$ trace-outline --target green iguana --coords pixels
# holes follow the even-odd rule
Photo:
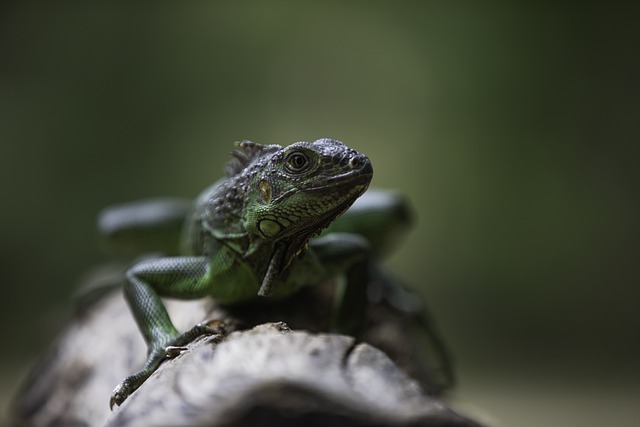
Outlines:
[[[214,321],[202,323],[181,334],[174,328],[160,297],[192,299],[210,296],[223,304],[235,304],[261,297],[277,300],[291,294],[301,287],[322,283],[340,275],[344,277],[334,305],[333,330],[356,335],[364,322],[363,314],[367,304],[367,287],[372,274],[383,274],[374,261],[395,242],[399,230],[408,224],[404,199],[392,193],[372,191],[337,221],[367,189],[374,173],[371,163],[366,156],[333,139],[320,139],[313,142],[298,142],[288,146],[263,145],[248,141],[239,142],[226,168],[227,176],[204,191],[188,211],[180,201],[156,201],[114,207],[102,212],[99,225],[102,233],[124,246],[148,232],[172,227],[183,221],[181,255],[144,260],[132,266],[126,273],[124,293],[148,347],[148,358],[142,370],[128,377],[113,391],[110,406],[119,405],[145,381],[167,357],[179,353],[187,343],[202,335],[220,333],[220,325]],[[450,374],[449,363],[440,341],[435,339],[445,371]]]

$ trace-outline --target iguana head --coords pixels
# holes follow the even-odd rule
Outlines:
[[[234,154],[237,160],[230,168],[229,173],[241,172],[248,184],[244,192],[243,225],[251,240],[250,253],[262,247],[275,245],[272,265],[275,261],[273,274],[278,275],[288,266],[297,253],[303,250],[308,240],[317,234],[351,206],[354,201],[365,192],[372,178],[373,172],[371,163],[366,156],[334,139],[320,139],[313,142],[298,142],[286,147],[271,145],[264,146],[246,141],[238,144],[241,151]]]
[[[253,178],[245,205],[245,228],[261,238],[279,240],[292,236],[311,235],[316,234],[347,209],[367,188],[372,177],[373,170],[368,158],[338,141],[330,139],[321,139],[314,142],[299,142],[273,152]]]

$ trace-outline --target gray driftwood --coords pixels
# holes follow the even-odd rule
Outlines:
[[[146,348],[120,292],[96,302],[91,308],[74,319],[32,373],[14,404],[13,423],[19,426],[176,426],[180,425],[199,426],[384,426],[480,426],[448,408],[441,400],[428,394],[428,378],[419,382],[411,378],[382,351],[373,346],[344,335],[292,330],[284,322],[266,322],[285,319],[288,324],[312,330],[322,330],[323,325],[314,324],[313,319],[325,318],[315,304],[302,300],[293,300],[294,307],[278,312],[272,306],[260,305],[233,312],[205,300],[189,302],[168,301],[167,306],[177,327],[185,329],[205,319],[216,318],[225,320],[233,331],[221,341],[207,337],[196,340],[185,352],[161,365],[157,372],[118,408],[111,412],[108,405],[111,391],[126,376],[139,369],[146,357]],[[391,316],[383,315],[377,320],[372,320],[366,340],[382,347],[407,369],[419,377],[415,362],[406,347],[409,341],[403,325]]]

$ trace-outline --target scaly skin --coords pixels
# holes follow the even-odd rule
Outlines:
[[[283,148],[277,145],[262,145],[246,141],[237,144],[238,150],[233,153],[234,158],[227,166],[227,177],[203,192],[186,221],[183,236],[184,255],[143,261],[133,266],[126,274],[125,296],[149,349],[148,358],[143,370],[125,379],[113,392],[110,405],[119,405],[149,377],[166,357],[164,349],[183,346],[202,334],[223,333],[211,324],[200,324],[181,335],[174,327],[160,298],[165,297],[192,299],[210,296],[225,304],[240,303],[258,296],[279,298],[287,296],[301,287],[324,282],[342,273],[347,278],[342,303],[336,306],[334,330],[352,334],[361,326],[362,314],[356,307],[365,307],[367,279],[371,254],[367,240],[360,235],[341,232],[330,233],[310,241],[353,204],[366,191],[374,171],[368,158],[338,141],[330,139],[321,139],[311,143],[299,142]]]
[[[157,199],[107,208],[100,217],[99,227],[113,249],[132,254],[161,251],[171,256],[143,261],[133,266],[126,274],[125,295],[148,347],[148,358],[142,370],[124,380],[113,392],[110,405],[119,405],[145,381],[163,361],[178,354],[192,340],[203,334],[225,335],[224,325],[215,321],[199,324],[181,335],[174,327],[159,297],[190,299],[210,295],[225,304],[234,304],[262,296],[278,301],[302,287],[322,283],[339,276],[345,277],[336,291],[332,320],[332,331],[356,335],[363,330],[368,302],[367,292],[372,283],[377,297],[397,311],[409,315],[425,334],[433,351],[432,370],[434,392],[449,387],[454,383],[453,371],[448,352],[419,297],[409,291],[378,261],[393,250],[411,223],[411,214],[407,201],[393,191],[370,190],[358,199],[367,188],[372,176],[371,164],[367,158],[336,140],[322,139],[312,143],[300,142],[287,147],[241,142],[227,166],[227,176],[203,192],[192,207],[190,202],[173,199]],[[182,233],[182,249],[175,244]]]

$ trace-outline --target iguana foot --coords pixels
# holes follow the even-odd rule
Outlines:
[[[226,335],[226,326],[224,322],[217,320],[209,320],[198,324],[184,333],[163,341],[162,345],[158,346],[150,352],[144,367],[141,371],[128,377],[113,390],[109,404],[112,411],[114,404],[119,406],[136,390],[154,373],[162,362],[169,358],[174,358],[187,349],[186,345],[202,335],[216,335],[221,338]]]
[[[191,342],[198,337],[204,335],[215,335],[221,338],[227,334],[226,325],[223,321],[217,320],[209,320],[196,325],[190,330],[169,341],[168,344],[164,349],[166,358],[175,358],[183,352],[187,350],[186,344]]]
[[[119,406],[156,370],[160,363],[161,362],[157,362],[155,367],[151,368],[146,368],[139,372],[133,375],[128,377],[113,390],[110,401],[110,409],[113,410],[114,404]]]

